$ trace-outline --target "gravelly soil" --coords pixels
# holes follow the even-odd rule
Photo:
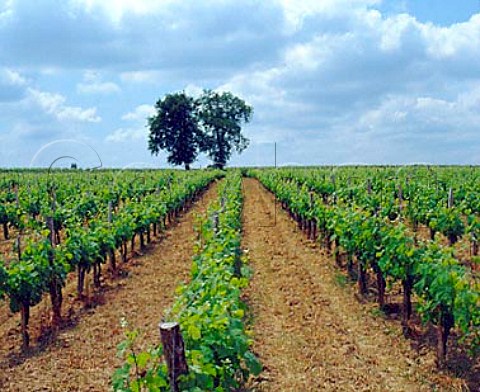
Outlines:
[[[338,275],[332,261],[300,232],[288,215],[277,205],[276,224],[274,217],[274,198],[255,179],[245,179],[243,185],[245,197],[243,248],[247,250],[254,273],[246,298],[251,308],[255,338],[254,348],[265,367],[264,373],[252,382],[251,390],[258,391],[400,391],[461,390],[462,380],[455,380],[437,373],[434,369],[434,354],[428,351],[421,353],[416,352],[403,337],[400,327],[372,315],[372,308],[359,303],[353,295],[351,287],[340,285],[336,279]]]
[[[193,227],[195,214],[203,212],[208,204],[216,197],[216,186],[212,185],[190,211],[180,217],[178,223],[166,231],[163,239],[152,245],[146,255],[130,261],[127,277],[107,283],[100,300],[101,304],[90,309],[79,311],[72,298],[67,299],[64,309],[75,309],[71,325],[63,327],[52,342],[44,345],[34,342],[34,347],[28,357],[19,353],[20,339],[17,315],[0,325],[0,391],[108,391],[110,377],[120,361],[116,356],[116,346],[124,339],[120,324],[121,317],[128,320],[130,330],[137,328],[142,331],[139,341],[141,346],[150,346],[159,342],[158,324],[165,310],[173,301],[175,288],[184,280],[188,280],[195,237]],[[31,322],[33,339],[41,333],[35,329],[47,311],[48,301],[44,301],[33,311]]]

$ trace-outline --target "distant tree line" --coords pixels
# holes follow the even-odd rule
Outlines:
[[[148,119],[149,135],[148,148],[151,153],[157,155],[162,149],[168,153],[167,161],[171,164],[184,166],[186,170],[190,170],[190,165],[195,161],[199,153],[206,153],[213,162],[214,167],[223,169],[230,158],[234,150],[240,153],[248,146],[249,141],[242,133],[241,125],[250,122],[254,110],[241,99],[228,92],[218,92],[210,90],[204,90],[200,97],[196,98],[189,96],[183,91],[166,95],[155,103],[156,113]]]

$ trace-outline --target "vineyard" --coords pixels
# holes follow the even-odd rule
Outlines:
[[[3,390],[229,391],[372,390],[480,390],[480,255],[480,173],[476,167],[411,167],[341,167],[181,171],[168,170],[36,171],[8,170],[0,173],[0,330],[0,385]]]

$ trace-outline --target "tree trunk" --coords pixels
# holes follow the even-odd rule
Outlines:
[[[185,170],[190,170],[190,165],[187,163],[185,163]]]
[[[354,274],[353,261],[353,257],[349,252],[347,255],[347,270],[348,274],[353,281],[354,278]]]
[[[121,253],[122,261],[123,263],[127,263],[127,242],[125,241],[123,241],[121,247]]]
[[[383,310],[385,306],[385,294],[386,284],[385,279],[381,270],[377,263],[373,263],[373,268],[376,274],[378,291],[378,304],[381,310]]]
[[[49,290],[52,308],[52,324],[55,326],[59,325],[62,319],[61,313],[62,301],[63,303],[62,287],[60,283],[55,276],[49,284]]]
[[[100,262],[96,262],[93,266],[93,275],[94,287],[96,288],[100,288],[101,284],[100,282],[101,270],[101,266]]]
[[[8,222],[4,222],[6,223],[3,223],[3,232],[5,240],[8,240],[9,238]]]
[[[444,329],[442,325],[438,325],[437,328],[437,367],[441,369],[445,366],[446,358],[446,351],[447,349],[444,331]]]
[[[330,237],[328,233],[325,233],[325,238],[324,236],[325,244],[325,248],[326,250],[328,255],[332,254],[331,253],[331,249],[332,245],[330,239]]]
[[[131,251],[132,255],[134,253],[135,245],[135,240],[136,234],[133,234],[133,235],[131,239]]]
[[[413,227],[413,231],[415,234],[418,230],[418,222],[415,218],[412,222]]]
[[[17,238],[17,245],[16,243],[17,249],[17,254],[19,262],[21,260],[22,252],[21,235],[20,233]]]
[[[335,242],[335,251],[334,249],[335,262],[338,267],[342,267],[341,259],[340,254],[340,247],[338,239],[335,239],[334,244]]]
[[[473,239],[471,243],[471,253],[472,257],[474,257],[478,256],[478,243],[476,239]],[[471,262],[471,267],[473,271],[475,271],[480,268],[480,265],[477,263],[473,262],[473,259]]]
[[[407,277],[407,279],[403,281],[403,290],[404,308],[405,320],[409,320],[412,314],[412,305],[411,301],[412,285],[412,281],[411,277]]]
[[[139,237],[140,235],[140,250],[143,251],[144,251],[145,247],[145,243],[144,234],[143,232],[140,232]]]
[[[109,265],[111,272],[117,271],[116,270],[116,261],[115,250],[111,250],[109,253]]]
[[[81,298],[83,295],[84,285],[85,281],[85,277],[86,269],[83,267],[78,265],[77,289],[77,293],[79,298]]]
[[[237,254],[235,258],[234,269],[234,276],[238,278],[241,278],[242,274],[241,270],[242,268],[242,261],[241,254]]]
[[[448,339],[450,331],[454,324],[453,315],[449,312],[441,311],[440,322],[437,326],[437,365],[440,369],[444,368],[446,364],[447,348]]]
[[[358,290],[359,294],[363,296],[367,294],[366,272],[363,262],[361,261],[359,257],[357,257],[358,277],[357,276]]]
[[[448,237],[449,242],[450,246],[454,245],[458,240],[458,239],[457,235],[453,234],[449,234]]]
[[[30,306],[28,301],[22,301],[20,310],[21,314],[21,321],[22,343],[22,350],[25,350],[29,348],[30,338],[28,330],[29,319],[30,315]]]
[[[402,322],[402,326],[404,335],[408,337],[410,330],[409,332],[408,322],[410,319],[412,312],[411,296],[412,288],[412,281],[411,277],[407,277],[406,279],[402,281],[403,289],[403,303]]]

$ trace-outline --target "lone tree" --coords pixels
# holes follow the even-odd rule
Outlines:
[[[156,103],[156,114],[148,119],[149,135],[148,149],[156,156],[162,150],[166,150],[169,154],[167,159],[169,163],[177,165],[185,165],[186,170],[190,169],[190,164],[194,162],[199,152],[206,152],[213,161],[215,167],[223,169],[230,158],[233,149],[241,153],[248,145],[249,140],[241,134],[241,125],[250,121],[253,109],[242,100],[229,92],[218,93],[210,90],[204,90],[203,94],[197,99],[190,97],[183,92],[168,94]]]
[[[228,92],[220,93],[206,89],[198,100],[198,115],[203,133],[203,138],[200,146],[202,151],[207,153],[214,163],[215,167],[223,169],[231,156],[233,147],[239,154],[248,146],[249,140],[241,134],[241,125],[250,121],[253,111],[252,107],[248,105],[241,99]]]
[[[167,158],[168,162],[175,165],[184,165],[186,170],[190,170],[190,165],[194,162],[197,156],[203,137],[198,125],[195,108],[196,106],[194,99],[188,96],[183,92],[168,94],[162,99],[157,101],[155,106],[157,113],[148,119],[148,126],[150,130],[148,148],[152,154],[158,155],[161,150],[166,150],[169,154]]]

